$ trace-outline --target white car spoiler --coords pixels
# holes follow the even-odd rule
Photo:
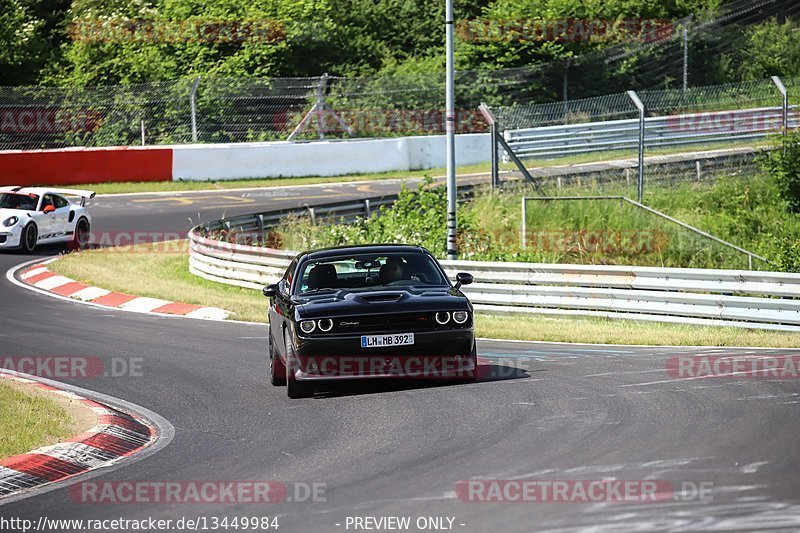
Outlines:
[[[26,194],[32,193],[41,194],[42,192],[60,194],[66,196],[74,196],[81,197],[81,206],[85,205],[85,200],[94,198],[96,194],[94,191],[74,189],[63,188],[33,187],[8,186],[0,188],[0,192],[16,192]]]

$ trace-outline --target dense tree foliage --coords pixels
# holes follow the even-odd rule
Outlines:
[[[443,66],[444,0],[199,0],[0,0],[0,85],[47,83],[75,86],[169,80],[197,75],[254,76],[292,76],[392,74],[441,73]],[[456,17],[461,25],[456,47],[458,69],[492,69],[561,61],[613,44],[603,39],[558,42],[519,38],[475,39],[464,33],[465,21],[484,20],[507,21],[504,31],[514,27],[513,21],[537,19],[590,19],[619,20],[636,18],[673,20],[693,14],[698,18],[711,16],[722,0],[455,0]],[[755,79],[772,74],[791,75],[800,74],[800,34],[792,21],[773,21],[745,28],[735,49],[718,52],[697,42],[692,78],[695,83]],[[625,75],[624,67],[594,77],[604,83],[604,76]],[[624,83],[636,83],[636,73]]]

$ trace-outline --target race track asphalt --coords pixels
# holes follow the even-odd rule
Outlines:
[[[721,378],[694,380],[672,378],[666,371],[667,359],[675,355],[796,354],[800,351],[707,348],[627,347],[481,341],[477,349],[485,362],[478,383],[451,385],[412,382],[350,383],[328,388],[312,399],[292,400],[267,381],[265,326],[156,317],[89,307],[45,297],[3,281],[0,285],[0,356],[45,355],[95,355],[107,362],[140,358],[142,375],[77,380],[77,385],[136,403],[163,415],[177,430],[173,442],[155,455],[91,481],[262,480],[324,484],[325,501],[266,504],[89,504],[75,501],[64,488],[1,506],[0,517],[85,519],[278,516],[281,532],[353,531],[346,517],[385,516],[454,517],[453,530],[466,532],[547,531],[800,531],[800,446],[798,442],[800,386],[797,380]],[[195,195],[202,199],[183,204],[153,196],[97,198],[92,204],[96,231],[158,231],[189,227],[186,218],[199,210],[206,221],[225,211],[230,214],[371,194],[354,186],[344,188],[325,186],[259,192],[254,202]],[[460,501],[456,495],[457,482],[476,478],[511,480],[664,480],[676,487],[709,486],[711,498],[639,503],[489,503]],[[2,272],[30,258],[21,254],[0,255]],[[58,250],[41,249],[43,257]],[[237,199],[241,193],[219,193]]]

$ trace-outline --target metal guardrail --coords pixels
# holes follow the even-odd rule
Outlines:
[[[442,264],[451,278],[460,270],[474,274],[475,283],[463,288],[478,311],[489,313],[530,313],[540,315],[578,315],[692,324],[800,331],[800,274],[776,272],[615,266],[572,265],[444,260]],[[312,208],[298,208],[292,210],[239,217],[194,228],[190,233],[190,272],[213,281],[257,290],[280,279],[296,252],[273,249],[259,245],[226,243],[209,237],[210,232],[224,230],[258,233],[280,218],[279,213],[298,212]],[[354,217],[365,213],[366,201],[336,203],[313,208],[317,215]],[[368,202],[375,207],[375,199]]]
[[[780,131],[783,127],[783,111],[781,107],[760,108],[662,116],[645,118],[644,144],[646,149],[722,142],[758,140]],[[640,119],[635,119],[618,120],[509,130],[503,132],[504,138],[518,158],[549,158],[603,151],[634,150],[639,149],[640,131]],[[800,126],[800,108],[790,105],[787,118],[789,130]],[[509,163],[509,154],[503,153],[503,161]]]

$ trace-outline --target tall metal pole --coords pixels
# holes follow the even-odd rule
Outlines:
[[[683,86],[682,86],[684,93],[688,87],[688,28],[684,26],[683,31]]]
[[[198,136],[196,116],[196,101],[195,99],[198,86],[200,80],[200,76],[197,76],[194,81],[191,89],[190,98],[191,127],[192,133],[192,142],[198,142]]]
[[[455,120],[454,97],[454,50],[453,33],[454,29],[453,10],[453,0],[446,0],[445,22],[446,26],[446,162],[448,210],[447,217],[447,259],[457,259],[457,220],[456,216],[457,202],[457,191],[455,170],[456,166],[455,153]]]
[[[639,112],[639,143],[638,166],[637,195],[637,201],[642,204],[644,184],[644,154],[645,132],[645,107],[635,91],[629,90],[627,93],[629,97],[633,102]]]

